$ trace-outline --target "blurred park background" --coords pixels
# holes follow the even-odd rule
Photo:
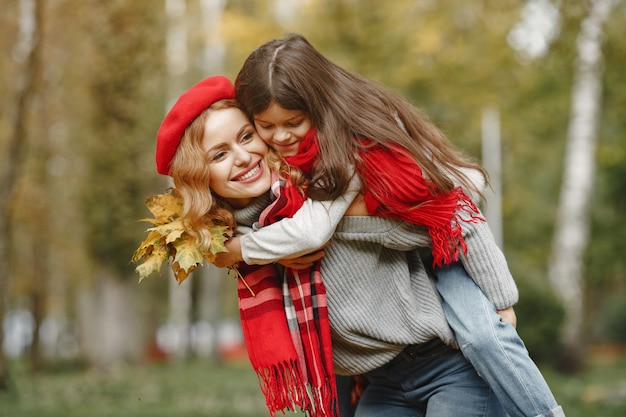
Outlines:
[[[145,235],[146,197],[162,192],[171,184],[155,172],[154,137],[167,108],[182,91],[208,75],[223,74],[233,79],[247,55],[258,45],[289,32],[300,32],[334,62],[395,89],[424,110],[455,144],[485,164],[494,184],[485,211],[519,286],[518,329],[534,359],[541,365],[568,415],[626,416],[626,110],[626,1],[615,0],[241,0],[0,0],[0,287],[0,416],[264,416],[266,411],[241,341],[234,280],[222,270],[205,265],[179,287],[166,269],[139,283],[130,258]]]

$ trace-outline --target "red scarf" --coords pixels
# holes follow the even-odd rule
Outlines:
[[[271,417],[286,409],[294,411],[296,407],[309,412],[312,417],[338,415],[336,389],[332,358],[332,348],[325,286],[322,281],[318,263],[309,269],[301,270],[286,269],[281,278],[273,265],[260,266],[242,265],[238,269],[253,292],[239,279],[238,289],[241,323],[250,361],[258,376]],[[259,225],[264,226],[293,215],[303,204],[304,198],[292,184],[273,177],[272,190],[275,200],[260,214]]]
[[[364,199],[368,212],[372,215],[399,219],[414,224],[426,227],[432,239],[434,266],[439,266],[458,260],[459,248],[466,254],[467,250],[460,221],[471,222],[483,221],[475,204],[460,187],[446,193],[437,192],[434,184],[423,176],[422,171],[411,154],[405,149],[396,145],[383,146],[377,145],[360,150],[359,156],[363,163],[357,168],[364,185]],[[303,171],[310,173],[314,164],[318,151],[316,130],[311,130],[300,145],[300,153],[296,156],[284,158],[292,165],[301,167]],[[468,219],[461,216],[462,212],[469,214]],[[370,143],[363,139],[362,144]]]

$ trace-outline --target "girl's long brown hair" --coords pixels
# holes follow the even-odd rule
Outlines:
[[[296,34],[288,34],[283,38],[270,41],[253,51],[244,63],[235,81],[236,94],[241,107],[251,119],[266,109],[272,101],[286,109],[302,111],[308,114],[318,133],[320,151],[307,194],[314,199],[335,199],[346,191],[352,173],[351,167],[359,165],[358,150],[361,145],[355,138],[368,138],[374,143],[395,143],[410,151],[428,179],[434,183],[437,191],[446,192],[453,189],[455,180],[466,189],[481,195],[481,191],[468,178],[461,168],[477,169],[487,179],[485,171],[476,163],[453,146],[446,136],[412,104],[391,90],[358,74],[343,69],[324,57],[303,36]]]

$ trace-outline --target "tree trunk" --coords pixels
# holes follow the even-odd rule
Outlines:
[[[40,239],[34,238],[32,242],[33,247],[32,274],[32,285],[29,291],[29,297],[31,301],[31,310],[33,317],[33,337],[30,349],[30,372],[35,373],[41,370],[43,366],[42,359],[40,337],[40,329],[46,313],[46,306],[48,297],[47,286],[47,278],[48,274],[47,265],[47,238]]]
[[[13,116],[13,133],[9,140],[6,154],[0,164],[0,325],[3,321],[4,315],[8,307],[8,282],[12,273],[12,263],[11,246],[12,234],[10,209],[16,183],[23,165],[26,152],[27,136],[27,115],[29,106],[36,89],[35,85],[40,71],[40,39],[43,23],[42,0],[20,0],[20,36],[15,51],[15,58],[17,62],[23,69],[16,84],[16,105]],[[3,349],[3,333],[0,328],[0,391],[8,390],[9,376]]]
[[[222,16],[226,1],[224,0],[200,0],[201,12],[201,24],[204,29],[203,52],[203,69],[205,74],[209,75],[222,74],[224,69],[224,64],[226,53],[226,46],[220,37]]]
[[[493,234],[495,241],[500,248],[504,250],[503,241],[502,200],[502,181],[501,158],[501,138],[500,117],[499,110],[495,107],[487,107],[483,109],[482,118],[482,163],[489,176],[491,186],[484,191],[485,197],[485,205],[483,211],[486,220]]]
[[[166,55],[168,78],[168,101],[166,111],[171,106],[186,87],[186,83],[185,76],[188,70],[187,30],[186,19],[186,0],[165,0],[167,20]]]
[[[90,363],[103,368],[110,368],[124,362],[135,363],[141,358],[143,335],[140,331],[139,316],[136,306],[137,298],[136,294],[137,288],[135,280],[119,280],[106,266],[102,265],[95,271],[93,279],[87,280],[79,294],[77,315],[79,320],[81,349]]]
[[[198,318],[201,323],[206,323],[212,331],[209,345],[197,346],[197,353],[203,356],[207,356],[211,359],[218,360],[217,350],[218,346],[219,327],[221,316],[220,302],[221,298],[220,295],[223,287],[222,283],[226,278],[227,274],[225,269],[218,268],[213,265],[204,265],[204,267],[196,271],[198,275],[200,287],[198,295]]]
[[[181,360],[189,357],[191,346],[191,330],[192,308],[193,304],[192,299],[193,282],[196,278],[197,271],[195,271],[184,281],[180,285],[176,280],[171,270],[168,274],[169,292],[169,305],[167,323],[169,331],[169,337],[167,351],[176,359]]]
[[[167,17],[166,54],[168,77],[168,96],[167,111],[187,86],[185,76],[188,71],[188,51],[187,44],[188,38],[186,16],[187,5],[185,0],[165,0],[165,8]],[[192,306],[192,282],[195,278],[195,272],[179,286],[170,269],[168,273],[169,299],[169,306],[167,323],[171,333],[168,348],[169,352],[174,358],[181,359],[186,358],[190,351],[190,341]],[[173,186],[171,179],[167,186]]]
[[[577,42],[577,56],[572,93],[571,112],[565,155],[563,179],[556,221],[556,226],[549,269],[549,279],[556,293],[562,300],[565,310],[565,320],[562,328],[561,341],[564,349],[562,357],[563,370],[574,371],[583,367],[583,345],[582,330],[584,310],[583,299],[584,290],[583,267],[583,260],[589,233],[589,211],[596,171],[595,159],[598,137],[597,129],[600,112],[601,93],[603,24],[608,17],[614,4],[614,0],[589,0],[589,14],[582,20],[581,29]]]
[[[198,318],[201,322],[205,322],[212,331],[211,345],[203,347],[207,350],[198,350],[199,354],[207,355],[214,360],[218,359],[217,345],[219,333],[219,326],[221,317],[220,310],[220,290],[226,275],[225,270],[217,268],[213,265],[209,265],[205,263],[204,267],[197,271],[200,287],[198,295]],[[203,73],[208,74],[223,74],[226,51],[225,44],[220,37],[222,16],[226,0],[200,0],[201,12],[201,24],[204,29],[203,50]]]

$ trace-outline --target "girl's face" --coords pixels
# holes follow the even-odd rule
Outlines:
[[[258,133],[262,139],[284,157],[297,155],[300,143],[312,127],[311,121],[308,115],[302,111],[285,109],[275,102],[271,102],[266,110],[254,116],[254,122]]]
[[[202,146],[210,161],[210,179],[209,186],[213,192],[217,194],[234,207],[244,207],[249,204],[252,198],[257,197],[268,191],[271,184],[271,174],[265,159],[268,149],[242,111],[235,107],[210,111],[206,120]]]

